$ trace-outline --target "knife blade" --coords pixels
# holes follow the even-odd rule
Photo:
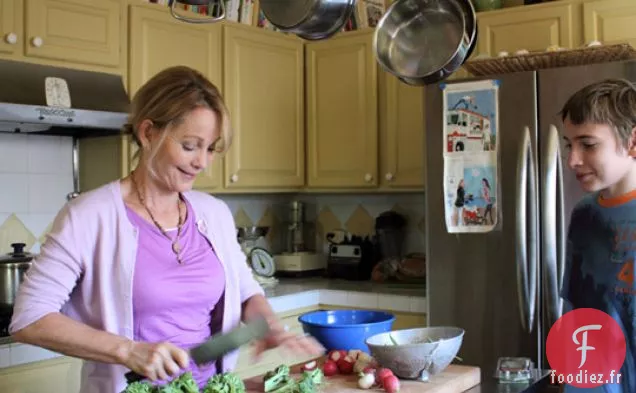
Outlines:
[[[188,351],[190,356],[197,365],[208,363],[241,346],[250,342],[250,341],[264,337],[270,330],[269,325],[264,318],[260,318],[234,329],[227,333],[220,333],[215,335],[206,341],[192,348]],[[131,371],[125,374],[126,379],[129,384],[138,381],[145,379],[146,377],[133,371]]]

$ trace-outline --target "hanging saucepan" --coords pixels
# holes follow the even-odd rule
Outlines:
[[[319,40],[329,38],[342,29],[353,13],[356,0],[260,0],[260,8],[267,19],[271,24],[281,31],[294,34],[306,40]]]
[[[13,306],[19,285],[23,282],[24,275],[31,265],[34,255],[28,252],[24,251],[25,243],[12,243],[13,252],[6,255],[0,255],[0,306],[4,308]]]
[[[181,1],[173,0],[169,0],[170,10],[172,16],[177,19],[185,22],[192,23],[212,23],[220,21],[225,19],[226,10],[225,7],[225,0],[179,0]],[[196,18],[192,18],[179,14],[175,12],[175,7],[177,3],[179,3],[194,6],[207,6],[212,10],[217,4],[220,10],[220,15],[214,17]]]
[[[377,61],[383,69],[410,85],[423,85],[435,83],[445,79],[460,68],[473,51],[477,38],[477,26],[476,13],[471,0],[396,0],[379,21],[374,34],[374,48]]]

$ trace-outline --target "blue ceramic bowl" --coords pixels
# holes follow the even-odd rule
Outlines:
[[[302,326],[304,332],[312,336],[328,350],[347,350],[357,349],[369,353],[369,349],[365,342],[367,338],[377,334],[390,331],[395,320],[395,315],[386,312],[365,310],[349,309],[345,310],[321,310],[309,312],[301,315],[298,319]]]

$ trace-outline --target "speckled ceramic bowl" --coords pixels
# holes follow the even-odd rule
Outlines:
[[[392,331],[378,334],[368,338],[366,342],[371,354],[381,366],[391,369],[396,376],[407,379],[420,379],[424,370],[429,375],[435,375],[446,369],[456,356],[463,342],[464,330],[456,327],[427,327]]]

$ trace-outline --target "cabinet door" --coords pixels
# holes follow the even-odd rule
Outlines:
[[[69,357],[61,357],[54,359],[1,369],[0,372],[0,390],[4,393],[26,393],[57,392],[74,393],[79,392],[81,376],[82,360]]]
[[[130,8],[130,86],[129,91],[132,96],[145,82],[160,71],[171,66],[182,65],[188,66],[199,71],[207,77],[222,90],[222,26],[218,24],[194,24],[184,23],[175,19],[171,16],[167,7],[138,5]],[[221,185],[221,178],[222,160],[216,158],[208,167],[195,181],[194,188],[206,191],[215,189]],[[130,151],[130,160],[135,151],[133,147]]]
[[[405,84],[392,75],[384,72],[381,74],[380,95],[381,106],[380,119],[381,184],[386,187],[393,188],[424,188],[424,166],[425,160],[424,133],[424,88]]]
[[[26,30],[25,55],[34,57],[57,60],[116,67],[120,65],[121,50],[120,46],[120,34],[125,34],[124,26],[121,20],[121,12],[122,2],[109,0],[26,0]]]
[[[376,187],[378,183],[378,143],[377,66],[373,51],[372,39],[373,31],[364,30],[359,32],[349,32],[328,40],[306,43],[306,67],[308,134],[308,173],[307,186],[313,188],[349,188]]]
[[[23,29],[23,4],[22,0],[0,0],[0,52],[3,56],[15,54],[19,53],[21,50],[21,44],[24,40]]]
[[[258,188],[297,188],[304,185],[305,158],[304,149],[304,102],[303,43],[299,38],[237,25],[225,25],[224,39],[225,43],[224,59],[225,63],[225,91],[234,131],[233,143],[225,157],[225,187],[231,189]]]
[[[480,53],[495,56],[502,51],[506,51],[512,54],[517,50],[524,49],[531,51],[542,51],[550,46],[555,45],[566,48],[572,48],[578,46],[580,41],[575,30],[581,25],[572,21],[575,4],[556,2],[544,5],[533,6],[479,13],[478,18],[479,27],[478,46]]]
[[[605,44],[628,43],[636,47],[636,29],[632,28],[636,20],[636,2],[632,0],[605,0],[601,1],[595,1],[583,4],[584,22],[584,35],[586,43],[592,41],[597,40]]]

